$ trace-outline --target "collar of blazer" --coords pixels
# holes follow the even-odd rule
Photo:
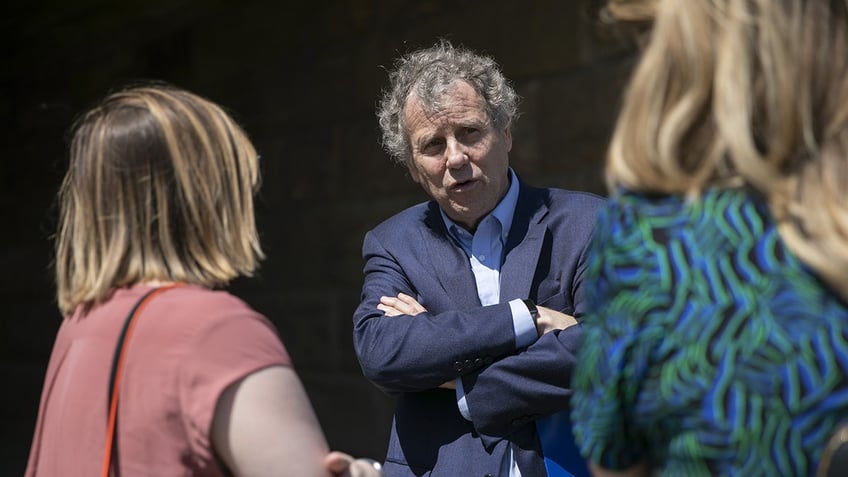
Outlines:
[[[547,190],[530,187],[519,181],[520,187],[516,210],[505,248],[505,258],[501,268],[501,285],[500,296],[502,304],[516,298],[528,298],[548,228],[544,220],[548,212],[546,196]],[[470,268],[467,256],[450,238],[444,224],[435,201],[431,201],[428,206],[423,232],[434,273],[438,278],[446,294],[451,297],[460,309],[469,309],[480,306],[473,274]]]

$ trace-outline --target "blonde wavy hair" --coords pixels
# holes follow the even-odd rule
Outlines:
[[[81,305],[88,307],[106,300],[115,288],[148,281],[179,281],[211,287],[222,286],[238,275],[251,275],[263,257],[254,220],[253,195],[259,183],[259,169],[256,151],[245,133],[220,106],[189,92],[162,84],[132,87],[111,94],[78,120],[73,130],[69,166],[59,193],[59,226],[56,238],[56,272],[58,305],[65,315]]]
[[[609,149],[605,178],[611,190],[622,188],[639,191],[684,194],[695,200],[706,187],[747,185],[763,195],[777,221],[780,233],[790,248],[844,298],[848,298],[848,70],[848,5],[842,0],[610,0],[608,12],[630,12],[633,16],[622,15],[622,19],[642,21],[655,15],[651,36],[631,79]]]

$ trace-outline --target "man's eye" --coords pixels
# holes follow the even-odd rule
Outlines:
[[[476,141],[480,136],[482,131],[478,128],[472,127],[467,127],[462,129],[461,133],[461,137],[463,141],[467,142],[468,141]]]
[[[444,148],[444,141],[439,140],[436,140],[425,143],[421,150],[420,150],[422,154],[429,155],[436,155],[440,153]]]

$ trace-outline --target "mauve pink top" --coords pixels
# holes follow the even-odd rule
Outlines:
[[[214,456],[210,440],[210,428],[217,400],[225,388],[253,372],[272,365],[291,366],[290,359],[273,326],[267,319],[230,294],[189,285],[165,291],[150,300],[139,317],[129,345],[119,404],[118,433],[118,452],[122,477],[211,476],[226,475]],[[105,443],[109,373],[117,339],[125,318],[135,303],[150,287],[141,285],[116,291],[110,300],[83,315],[79,309],[63,321],[57,336],[47,370],[35,433],[26,473],[27,477],[90,477],[100,475]]]

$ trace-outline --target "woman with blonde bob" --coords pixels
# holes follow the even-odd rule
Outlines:
[[[611,199],[599,216],[586,278],[588,310],[572,399],[575,436],[596,475],[669,475],[807,476],[827,468],[827,443],[840,421],[848,416],[848,1],[822,0],[610,0],[607,15],[625,22],[653,23],[640,40],[644,48],[625,95],[608,154],[606,173]]]
[[[284,476],[381,475],[369,462],[328,450],[327,443],[285,349],[271,323],[240,300],[219,289],[237,276],[253,274],[262,256],[254,220],[253,195],[260,178],[256,151],[243,130],[218,105],[186,91],[165,85],[147,85],[116,91],[80,118],[73,133],[69,167],[60,191],[60,223],[56,241],[56,271],[59,306],[64,316],[49,363],[26,475],[30,477],[114,475],[131,476]],[[118,360],[118,343],[124,334],[123,355]],[[110,387],[116,391],[118,405],[112,406]],[[137,305],[133,324],[122,330]],[[106,428],[115,421],[114,441]]]

